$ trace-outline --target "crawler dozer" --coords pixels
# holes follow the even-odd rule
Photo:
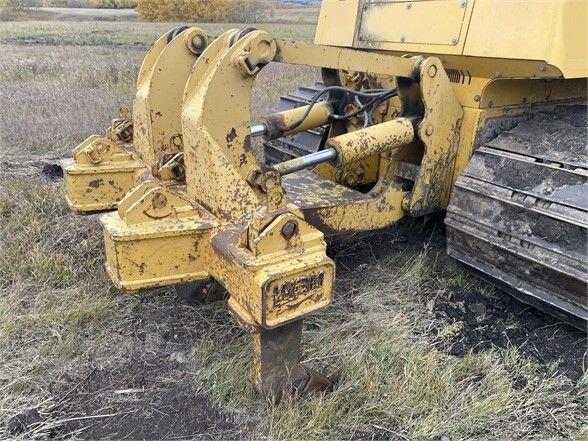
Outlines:
[[[132,112],[114,120],[104,136],[91,136],[73,151],[73,158],[63,162],[67,202],[78,213],[102,212],[107,271],[116,286],[131,291],[168,285],[204,300],[228,295],[228,309],[253,338],[253,382],[263,394],[279,394],[287,390],[301,394],[333,387],[327,379],[309,367],[298,365],[303,318],[329,305],[333,297],[335,264],[326,254],[325,235],[383,228],[404,218],[446,211],[447,253],[512,294],[582,329],[587,323],[587,256],[588,165],[586,148],[587,52],[587,3],[579,0],[544,1],[464,0],[324,0],[313,44],[279,39],[260,29],[232,29],[215,38],[198,27],[178,27],[159,38],[147,53],[139,73]],[[320,67],[323,81],[281,97],[275,113],[253,120],[251,90],[258,73],[271,62]]]

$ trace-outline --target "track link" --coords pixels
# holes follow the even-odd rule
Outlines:
[[[264,152],[266,164],[272,165],[318,151],[323,144],[327,129],[324,126],[314,129],[275,140],[264,142]],[[316,82],[313,86],[305,87],[300,87],[296,90],[286,95],[282,96],[273,111],[280,112],[307,105],[316,94],[325,88],[324,84]]]
[[[519,299],[584,330],[588,321],[588,265],[587,261],[588,207],[588,161],[586,149],[586,106],[561,106],[551,113],[538,113],[495,138],[476,150],[464,172],[456,181],[446,218],[448,254],[497,283]]]

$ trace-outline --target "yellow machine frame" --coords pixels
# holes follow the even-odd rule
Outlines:
[[[507,33],[495,36],[496,55],[478,34],[495,15],[491,1],[416,1],[412,2],[343,0],[323,2],[315,45],[277,39],[262,30],[231,30],[214,39],[196,27],[187,29],[170,39],[167,33],[152,46],[141,68],[133,111],[134,139],[91,137],[74,150],[73,159],[64,162],[66,194],[71,207],[82,212],[114,210],[102,216],[108,272],[117,287],[133,290],[214,278],[230,292],[229,308],[242,325],[251,331],[254,338],[254,380],[263,393],[278,393],[291,376],[298,359],[302,317],[328,305],[332,298],[336,264],[326,255],[325,233],[374,229],[390,225],[407,215],[416,216],[446,208],[454,181],[469,161],[476,138],[489,120],[520,115],[532,105],[546,108],[586,97],[586,79],[586,68],[574,57],[558,58],[559,50],[576,31],[562,26],[566,14],[585,11],[585,6],[572,1],[551,5],[556,35],[548,48],[546,41],[531,38],[513,45]],[[343,133],[331,133],[327,145],[334,153],[331,163],[289,174],[296,164],[268,168],[258,162],[252,148],[251,90],[256,76],[270,62],[321,67],[326,86],[341,84],[358,73],[380,82],[393,77],[399,92],[381,123],[363,130],[348,123]],[[335,176],[334,170],[363,167],[371,189],[364,193],[350,189]],[[263,120],[266,136],[280,137],[301,110],[271,116]],[[417,26],[411,15],[421,9],[440,14],[450,2],[456,6],[448,19]],[[404,37],[389,34],[395,26],[381,24],[377,11],[395,12],[399,24],[408,28]],[[328,123],[329,109],[325,104],[314,109],[309,123],[314,127]],[[413,174],[414,188],[404,189],[397,178],[401,173]],[[514,5],[505,20],[527,13],[528,7]],[[520,49],[529,42],[532,59]],[[431,52],[440,56],[406,55]],[[336,20],[339,32],[328,29]],[[306,130],[305,124],[292,132]]]

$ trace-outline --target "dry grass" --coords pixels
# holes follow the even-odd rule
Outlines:
[[[0,22],[0,44],[15,43],[50,45],[124,46],[139,46],[145,48],[149,47],[155,40],[170,29],[184,23],[146,23],[124,22],[71,22],[31,21],[29,22]],[[269,23],[252,25],[257,28],[265,30],[279,38],[283,38],[310,41],[314,34],[315,25],[309,24],[279,24]],[[209,23],[199,25],[212,35],[219,35],[229,29],[241,29],[251,26],[246,24],[228,24]]]
[[[287,440],[362,439],[430,440],[445,434],[456,440],[521,439],[580,439],[588,433],[586,410],[588,387],[587,374],[577,384],[558,374],[555,364],[548,369],[519,356],[516,350],[471,352],[463,357],[450,356],[444,348],[448,340],[461,338],[455,324],[435,321],[428,313],[421,300],[442,291],[449,292],[464,289],[464,283],[475,289],[485,288],[454,270],[447,272],[434,267],[432,250],[416,250],[370,266],[361,277],[352,276],[353,283],[343,292],[339,288],[334,305],[307,320],[304,359],[338,380],[335,393],[301,402],[287,401],[277,406],[269,405],[257,399],[247,379],[249,344],[245,338],[233,342],[220,353],[212,349],[202,354],[209,358],[211,377],[214,381],[213,395],[220,402],[248,408],[251,413],[265,415],[264,425],[274,439]],[[525,387],[517,385],[524,378]]]
[[[106,47],[50,46],[43,47],[31,46],[3,45],[0,57],[0,107],[7,110],[0,113],[0,151],[4,157],[10,157],[35,154],[42,155],[65,155],[87,137],[88,133],[103,133],[111,118],[115,117],[120,105],[131,105],[137,69],[145,51],[129,49],[122,51]]]
[[[123,425],[138,414],[137,426],[150,426],[165,404],[160,397],[181,398],[169,414],[199,405],[211,396],[234,421],[234,427],[206,428],[212,437],[258,439],[369,439],[428,440],[445,432],[452,440],[523,439],[587,439],[588,375],[575,382],[560,374],[557,364],[540,364],[523,357],[516,347],[467,352],[464,356],[450,356],[446,345],[461,338],[462,323],[436,318],[423,300],[465,291],[491,297],[492,291],[454,267],[443,267],[437,263],[440,245],[399,247],[391,258],[366,260],[367,266],[341,271],[334,306],[306,320],[304,360],[338,380],[335,393],[272,406],[257,396],[249,383],[250,340],[229,317],[223,303],[197,308],[183,304],[166,290],[149,291],[137,296],[125,296],[113,289],[103,269],[102,235],[96,218],[75,216],[66,208],[59,185],[41,179],[6,176],[0,179],[0,425],[0,439],[10,437],[2,422],[27,408],[39,408],[46,416],[45,422],[20,435],[20,440],[46,436],[57,427],[107,431],[117,412],[124,413]],[[172,25],[144,25],[113,23],[16,23],[0,25],[0,153],[5,157],[63,155],[91,133],[102,132],[120,104],[128,104],[132,99],[134,78],[147,44]],[[268,67],[256,81],[254,114],[266,113],[279,94],[318,79],[318,71],[304,68],[287,69],[280,65]],[[332,245],[341,269],[366,246],[364,242],[339,240]],[[310,39],[310,27],[272,26],[277,35]],[[402,229],[376,233],[384,240],[400,240],[419,227],[404,223]],[[100,425],[84,419],[76,427],[70,419],[82,416],[100,416]],[[143,397],[115,392],[144,387]],[[84,383],[98,372],[103,379],[91,388]],[[16,45],[26,39],[46,43],[42,45]],[[174,434],[174,423],[164,419],[167,433]],[[228,25],[206,26],[217,33]],[[138,386],[137,376],[145,376],[144,386]]]
[[[27,11],[16,12],[0,11],[0,20],[23,21],[31,20],[40,21],[78,22],[83,21],[116,22],[123,22],[138,21],[138,15],[134,9],[102,9],[80,8],[52,8],[37,8]],[[315,24],[317,22],[320,8],[316,6],[308,6],[292,4],[277,5],[274,1],[268,1],[266,5],[261,6],[259,21],[265,23],[257,23],[257,27],[262,27],[269,23]]]
[[[175,25],[171,24],[88,23],[78,26],[74,24],[27,22],[21,23],[0,24],[0,106],[3,110],[0,114],[0,153],[5,157],[16,157],[33,154],[62,156],[67,154],[91,133],[102,133],[121,105],[131,105],[137,72],[148,44]],[[260,115],[268,111],[279,95],[293,89],[300,84],[310,84],[320,77],[317,70],[305,68],[287,68],[279,65],[270,67],[261,74],[256,88],[254,114]],[[272,25],[270,30],[281,36],[286,36],[291,25],[278,26]],[[308,40],[311,36],[309,29],[296,27],[297,38]],[[221,33],[228,25],[205,25],[213,33]],[[26,39],[42,44],[23,45],[5,42],[22,41]]]
[[[94,218],[80,218],[72,215],[63,201],[60,188],[35,180],[3,179],[0,183],[0,256],[0,351],[3,362],[0,366],[0,380],[3,384],[3,398],[0,402],[4,411],[38,403],[38,394],[48,379],[47,375],[81,353],[97,327],[114,314],[112,289],[104,283],[105,277],[102,268],[102,254],[96,238],[97,224]]]
[[[270,14],[269,21],[272,21],[284,23],[295,23],[299,24],[318,23],[320,8],[311,6],[303,7],[291,5],[284,5],[281,7],[275,8],[273,19]]]

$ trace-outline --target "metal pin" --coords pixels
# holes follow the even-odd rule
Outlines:
[[[263,136],[266,132],[266,126],[262,124],[257,124],[259,125],[255,125],[251,126],[251,130],[250,133],[252,137],[254,137]]]
[[[333,160],[337,157],[337,153],[334,148],[330,148],[297,158],[274,165],[272,169],[282,175],[293,173],[319,164]]]

